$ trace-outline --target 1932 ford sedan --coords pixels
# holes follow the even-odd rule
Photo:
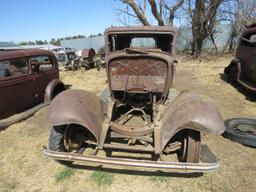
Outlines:
[[[44,99],[49,101],[56,95],[63,90],[65,90],[65,86],[59,79],[59,71],[57,61],[54,55],[49,51],[38,49],[20,49],[16,50],[0,50],[0,119],[3,119],[17,113],[19,113],[29,109],[43,102]],[[2,126],[0,122],[0,131]]]
[[[219,163],[214,157],[209,161],[202,160],[202,152],[206,150],[208,155],[215,157],[206,146],[201,147],[201,134],[219,135],[224,131],[224,125],[220,113],[212,101],[208,98],[184,91],[178,92],[170,88],[174,85],[176,59],[174,59],[175,51],[175,32],[172,27],[140,26],[138,27],[111,27],[105,31],[106,57],[106,69],[108,81],[108,86],[99,97],[92,93],[82,90],[68,90],[61,93],[54,99],[50,105],[47,117],[48,121],[52,126],[48,148],[43,150],[44,154],[62,163],[77,161],[83,161],[104,164],[142,167],[158,169],[177,169],[199,171],[207,171],[219,168]],[[98,151],[106,151],[105,156]]]

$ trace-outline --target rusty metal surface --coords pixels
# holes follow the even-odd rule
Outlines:
[[[82,59],[83,58],[93,59],[96,53],[94,49],[92,48],[88,49],[83,49],[81,55]]]
[[[217,170],[220,166],[219,160],[215,159],[214,162],[204,163],[191,163],[175,162],[159,161],[137,160],[121,158],[105,157],[101,157],[90,155],[81,155],[73,153],[57,152],[51,151],[47,149],[43,149],[43,154],[56,160],[72,161],[83,162],[87,162],[103,164],[111,165],[126,166],[139,167],[155,169],[169,170],[174,169],[176,170],[187,171],[204,172]]]
[[[179,95],[171,102],[164,107],[160,113],[158,119],[159,124],[160,124],[159,128],[155,130],[156,153],[160,153],[164,148],[168,142],[174,135],[176,133],[183,129],[190,129],[198,131],[201,133],[212,135],[218,135],[223,133],[225,128],[221,115],[219,111],[216,106],[211,99],[205,96],[199,96],[193,93],[184,92]]]
[[[25,59],[27,67],[27,72],[17,75],[17,74],[10,76],[4,77],[0,77],[0,119],[5,118],[9,116],[14,114],[19,113],[32,107],[42,102],[43,102],[45,89],[47,85],[51,80],[59,78],[59,72],[57,62],[54,54],[49,51],[37,49],[30,49],[26,50],[2,51],[0,51],[0,62],[16,59]],[[51,69],[39,72],[35,72],[29,60],[31,58],[35,56],[43,56],[41,55],[50,57],[53,66]]]
[[[51,81],[47,86],[45,90],[44,98],[44,102],[49,102],[49,104],[51,100],[57,95],[54,94],[60,93],[60,92],[65,90],[66,88],[63,82],[57,79],[55,79]],[[54,92],[57,91],[56,93]]]
[[[146,26],[140,26],[138,27],[114,27],[110,28],[105,31],[105,44],[109,46],[105,48],[105,56],[107,68],[107,75],[109,83],[109,87],[112,97],[117,100],[123,100],[116,97],[115,91],[130,92],[145,92],[160,93],[156,100],[162,100],[159,102],[164,102],[166,98],[170,88],[174,84],[175,72],[175,40],[176,36],[175,31],[172,27]],[[127,41],[131,41],[129,37],[153,37],[159,44],[164,43],[157,39],[161,39],[164,33],[165,38],[170,38],[170,42],[164,42],[167,47],[170,46],[168,50],[162,51],[158,48],[149,50],[141,48],[136,50],[130,50],[111,51],[109,45],[110,47],[109,36],[112,35],[127,35]]]
[[[43,55],[49,55],[54,58],[55,58],[54,54],[51,52],[46,50],[38,49],[23,49],[25,50],[19,49],[21,50],[5,51],[0,51],[0,62],[3,61],[10,59],[14,59],[18,58],[27,57]]]
[[[229,78],[232,79],[242,86],[246,88],[248,90],[252,92],[256,92],[256,41],[249,43],[249,39],[252,35],[256,35],[256,24],[252,24],[252,25],[246,28],[243,33],[240,39],[240,41],[238,47],[236,51],[236,58],[231,61],[229,65],[225,68],[224,72],[229,75]]]
[[[74,124],[78,124],[83,126],[89,130],[95,137],[99,142],[100,135],[102,130],[103,122],[105,118],[105,113],[107,113],[107,104],[101,100],[98,96],[90,92],[82,90],[71,90],[73,89],[64,91],[57,96],[51,103],[47,115],[47,121],[52,125]]]
[[[177,62],[175,59],[175,31],[170,27],[149,26],[145,27],[113,27],[105,31],[106,55],[106,69],[108,81],[108,89],[105,89],[100,97],[90,92],[79,90],[67,90],[58,95],[51,103],[49,109],[47,116],[48,122],[52,125],[80,125],[89,130],[87,137],[91,133],[96,138],[97,142],[88,139],[84,139],[84,143],[95,146],[95,154],[100,150],[107,148],[117,150],[142,151],[151,152],[160,162],[163,152],[170,156],[173,152],[190,150],[190,155],[194,160],[183,160],[187,162],[198,162],[201,147],[200,134],[218,135],[224,131],[224,125],[220,113],[215,105],[209,98],[186,92],[178,94],[171,88],[174,84],[175,76],[175,66]],[[139,161],[123,159],[103,158],[92,156],[84,156],[65,153],[52,152],[45,150],[45,154],[55,159],[69,161],[75,160],[109,164],[156,168],[162,168],[171,169],[175,168],[187,170],[207,170],[216,169],[219,165],[218,161],[207,165],[198,164],[171,162],[164,163],[158,162]],[[155,46],[150,48],[140,47],[136,48],[129,46],[133,37],[138,38],[150,37],[155,40]],[[195,139],[196,145],[185,148],[183,144],[187,137],[193,137],[193,134],[189,135],[182,134],[177,140],[172,141],[174,135],[181,130],[189,129],[199,137]],[[70,126],[62,126],[66,129]]]
[[[120,26],[116,27],[111,27],[106,29],[105,31],[105,35],[107,35],[111,33],[115,33],[119,34],[126,33],[147,33],[151,34],[154,33],[158,34],[165,33],[170,33],[174,34],[176,33],[175,29],[169,26]]]

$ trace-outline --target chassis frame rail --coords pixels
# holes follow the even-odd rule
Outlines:
[[[83,155],[74,153],[60,152],[50,151],[50,150],[46,148],[42,151],[44,155],[51,158],[55,160],[69,161],[86,162],[94,163],[111,165],[126,166],[139,167],[155,169],[172,169],[184,171],[201,172],[205,172],[217,170],[220,166],[220,162],[215,158],[215,160],[214,161],[210,160],[210,162],[204,163],[206,162],[200,163],[194,163],[176,162],[158,161],[138,160],[122,158],[104,157],[100,157],[92,155]],[[206,152],[209,153],[209,151]]]

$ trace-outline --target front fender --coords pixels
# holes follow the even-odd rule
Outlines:
[[[103,101],[96,95],[90,92],[82,90],[77,90],[73,89],[64,91],[55,97],[51,103],[47,115],[47,120],[49,124],[53,125],[73,124],[77,124],[81,125],[86,128],[94,135],[98,142],[100,137],[101,132],[107,109],[107,104]]]
[[[232,67],[236,67],[236,69],[238,73],[238,77],[240,77],[241,69],[241,61],[239,59],[235,58],[236,59],[232,59],[230,63],[226,68],[225,66],[224,73],[228,75],[229,75],[230,71]]]
[[[162,112],[159,128],[155,130],[156,152],[158,154],[163,150],[166,145],[175,134],[183,129],[192,129],[200,132],[205,134],[216,135],[222,134],[224,131],[224,123],[222,119],[221,115],[215,104],[208,97],[204,96],[200,96],[193,93],[183,92],[176,97],[173,101],[168,104]]]

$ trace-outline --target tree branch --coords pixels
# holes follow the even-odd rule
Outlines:
[[[139,7],[135,0],[120,0],[124,3],[127,4],[131,7],[141,23],[144,25],[150,25],[150,24],[145,16],[145,15]]]
[[[157,20],[158,24],[158,25],[163,26],[164,24],[164,22],[162,18],[162,14],[161,16],[157,9],[157,6],[155,0],[148,0],[149,3],[151,7],[151,11],[156,20]]]
[[[165,5],[164,5],[167,10],[169,10],[169,22],[168,20],[169,25],[173,26],[171,25],[173,25],[173,21],[175,16],[176,11],[183,5],[184,1],[185,0],[179,0],[174,6],[170,7],[165,3]]]

